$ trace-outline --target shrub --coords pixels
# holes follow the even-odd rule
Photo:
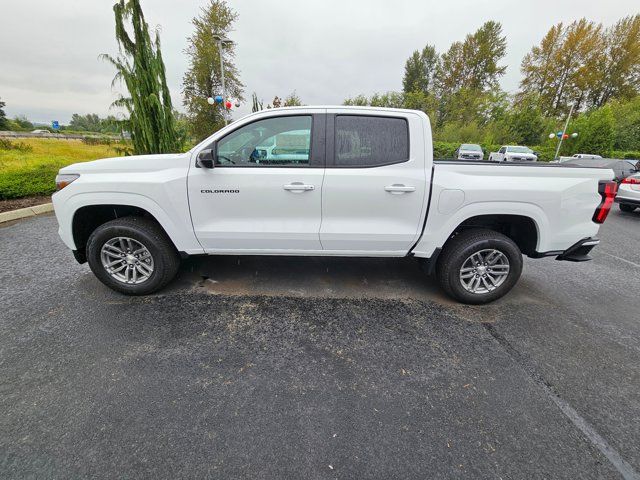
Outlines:
[[[31,146],[26,144],[22,142],[13,142],[7,139],[0,138],[0,150],[14,150],[26,153],[33,150]]]
[[[111,138],[107,137],[83,137],[82,142],[87,145],[105,145],[110,146],[115,141]]]
[[[629,159],[633,160],[640,159],[640,151],[612,151],[611,153],[611,157],[614,158],[625,159]]]

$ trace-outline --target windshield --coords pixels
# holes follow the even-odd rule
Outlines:
[[[463,144],[460,146],[460,150],[470,151],[474,151],[481,152],[482,150],[480,146],[475,144]]]
[[[509,146],[511,147],[507,147],[507,151],[517,153],[533,153],[533,151],[527,147],[517,146]]]

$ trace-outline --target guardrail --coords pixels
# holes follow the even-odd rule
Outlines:
[[[0,138],[32,138],[63,139],[72,139],[95,138],[108,138],[112,140],[117,141],[121,139],[121,137],[117,136],[94,134],[73,134],[51,133],[37,133],[27,132],[5,131],[0,131]]]

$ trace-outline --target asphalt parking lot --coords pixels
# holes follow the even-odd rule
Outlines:
[[[58,238],[54,216],[36,217],[0,227],[0,478],[512,478],[637,478],[640,470],[640,213],[624,214],[615,208],[601,232],[602,243],[593,253],[594,261],[582,264],[527,259],[521,282],[508,296],[489,306],[471,307],[454,304],[439,293],[433,280],[425,279],[410,260],[217,257],[185,261],[178,279],[163,293],[134,299],[108,290],[93,277],[87,265],[77,265]]]

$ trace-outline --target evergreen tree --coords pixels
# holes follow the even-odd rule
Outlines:
[[[260,111],[264,109],[263,101],[259,101],[256,93],[254,92],[252,95],[252,113],[254,113]]]
[[[182,143],[175,128],[174,114],[169,90],[166,81],[165,68],[161,53],[159,33],[155,31],[155,40],[151,40],[149,29],[144,17],[139,0],[121,0],[113,6],[115,16],[116,30],[116,37],[119,47],[120,55],[116,58],[106,54],[102,56],[118,70],[113,82],[122,81],[128,90],[129,97],[121,96],[113,105],[125,108],[129,114],[127,125],[131,133],[134,154],[169,153],[179,151]],[[132,38],[127,31],[127,22],[131,22]]]
[[[6,130],[9,128],[8,123],[5,112],[4,113],[4,108],[6,104],[1,99],[0,101],[0,130]]]
[[[228,6],[224,0],[210,0],[207,6],[202,8],[199,16],[195,17],[192,21],[195,31],[188,39],[189,45],[186,50],[189,61],[189,67],[183,78],[183,86],[184,104],[187,110],[192,133],[198,140],[206,138],[224,125],[224,105],[209,105],[206,100],[213,95],[223,95],[219,45],[213,35],[227,36],[232,29],[234,23],[238,15]],[[227,97],[243,100],[243,85],[239,79],[239,72],[233,62],[235,45],[231,44],[223,47],[224,74]]]

